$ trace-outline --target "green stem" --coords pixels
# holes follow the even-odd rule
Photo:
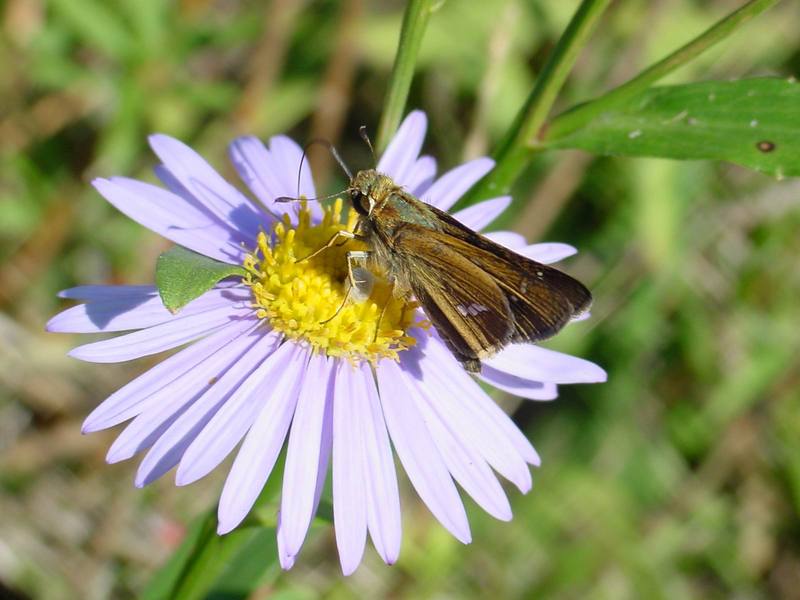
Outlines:
[[[530,160],[530,140],[535,138],[545,121],[559,92],[572,69],[579,53],[611,0],[583,0],[547,61],[531,93],[505,138],[494,155],[497,164],[494,170],[471,191],[467,201],[507,192],[513,182]]]
[[[780,0],[752,0],[741,8],[719,21],[699,36],[660,61],[654,64],[627,82],[596,99],[568,110],[553,119],[546,131],[546,139],[557,139],[579,129],[611,107],[618,105],[642,92],[664,77],[692,60],[709,48],[727,37],[745,23],[777,3]],[[527,139],[530,146],[536,146],[539,140],[532,136]]]
[[[384,104],[384,110],[382,114],[378,129],[376,149],[379,153],[383,151],[400,123],[406,104],[420,46],[430,15],[438,4],[431,0],[409,0],[405,12],[401,29],[397,52]]]

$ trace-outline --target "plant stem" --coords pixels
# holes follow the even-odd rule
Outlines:
[[[618,105],[642,92],[664,77],[692,60],[709,48],[727,37],[749,20],[776,4],[779,0],[751,0],[741,8],[719,21],[699,36],[663,59],[643,71],[634,78],[594,100],[571,109],[554,118],[548,127],[546,133],[546,139],[557,139],[579,129],[612,106]],[[528,140],[530,145],[535,146],[538,140],[531,136]]]
[[[431,0],[409,0],[405,11],[396,55],[384,104],[384,108],[379,125],[376,141],[376,149],[378,153],[383,151],[400,123],[405,107],[411,83],[420,46],[430,15],[438,4]]]
[[[472,199],[505,193],[530,159],[530,140],[534,139],[544,123],[560,90],[573,67],[578,55],[601,16],[609,4],[611,0],[583,0],[547,61],[532,91],[503,141],[493,156],[497,162],[495,169],[471,191],[467,198]]]

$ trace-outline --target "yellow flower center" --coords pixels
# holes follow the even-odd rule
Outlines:
[[[349,210],[346,221],[342,222],[342,201],[338,198],[333,205],[324,209],[324,218],[319,224],[311,224],[310,212],[304,202],[299,213],[298,223],[294,226],[287,215],[274,225],[271,238],[263,232],[258,235],[258,248],[247,256],[243,264],[248,273],[243,280],[251,288],[258,317],[268,320],[272,328],[293,339],[306,341],[317,351],[332,357],[342,357],[354,362],[367,360],[373,363],[384,356],[397,360],[397,353],[413,345],[416,341],[405,333],[412,324],[417,303],[393,296],[392,284],[371,266],[368,274],[372,284],[367,298],[359,286],[350,289],[347,252],[366,249],[362,242],[340,238],[337,243],[320,251],[340,230],[354,231],[358,215]]]

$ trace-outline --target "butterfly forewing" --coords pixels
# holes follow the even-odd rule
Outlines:
[[[515,334],[512,341],[531,342],[545,339],[554,335],[573,318],[588,309],[591,302],[591,294],[581,283],[558,270],[514,253],[483,238],[481,240],[497,247],[489,249],[451,237],[450,244],[475,265],[492,276],[507,297],[515,323]]]
[[[404,224],[396,233],[393,239],[394,248],[403,253],[406,262],[405,277],[415,296],[423,306],[429,318],[457,358],[469,368],[479,369],[479,359],[487,356],[511,341],[515,331],[509,303],[506,295],[492,276],[451,248],[442,236],[418,225]]]
[[[431,211],[438,217],[441,232],[450,237],[450,244],[471,261],[494,277],[498,284],[510,297],[511,307],[520,322],[519,341],[534,341],[552,336],[571,319],[589,309],[592,301],[591,293],[583,284],[563,272],[520,255],[470,229],[448,214],[430,206]]]

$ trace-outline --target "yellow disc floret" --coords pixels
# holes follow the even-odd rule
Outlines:
[[[316,351],[355,362],[362,360],[374,362],[383,357],[397,359],[397,353],[414,344],[414,339],[405,332],[412,325],[417,304],[395,296],[391,285],[374,265],[368,268],[373,284],[366,298],[350,289],[347,255],[349,251],[366,249],[362,242],[342,238],[329,247],[325,247],[340,230],[353,232],[358,216],[351,210],[346,220],[342,222],[342,202],[339,198],[331,207],[325,208],[322,222],[312,225],[310,212],[303,202],[296,226],[287,215],[273,227],[272,235],[262,232],[258,236],[258,248],[246,257],[244,266],[248,273],[243,280],[251,288],[258,317],[268,320],[272,328],[290,338],[307,342]]]

